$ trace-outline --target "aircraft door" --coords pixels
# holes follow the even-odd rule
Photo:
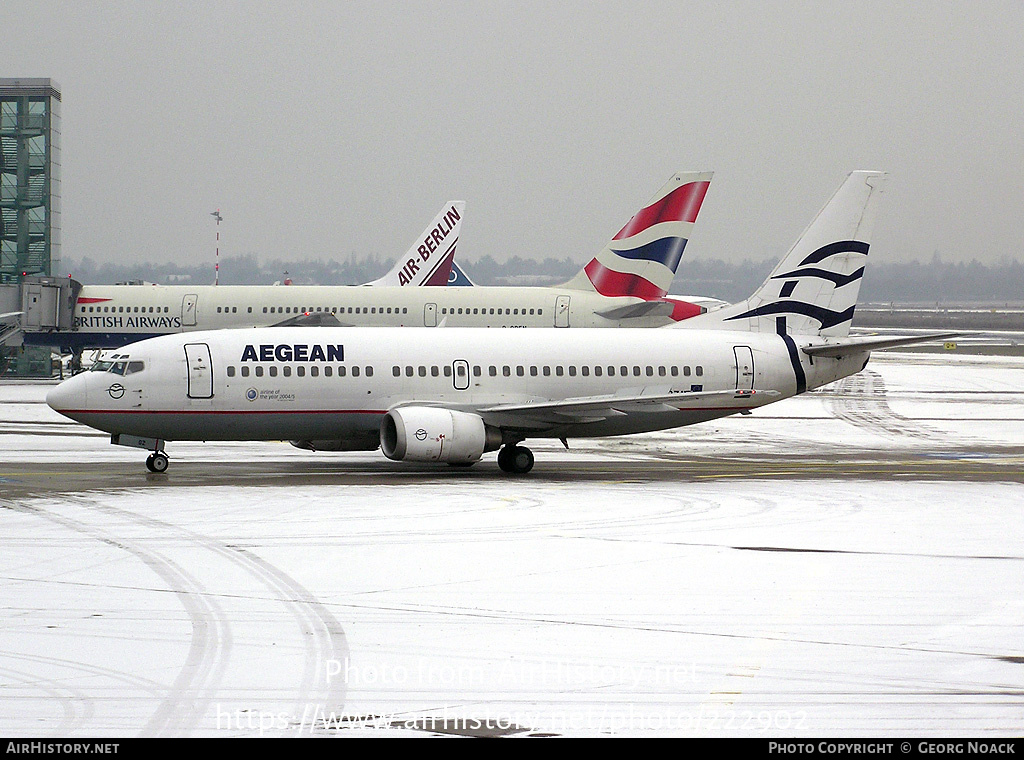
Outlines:
[[[181,312],[181,320],[182,326],[197,326],[197,304],[198,296],[194,294],[188,294],[183,297]]]
[[[41,324],[41,286],[34,284],[26,284],[23,288],[24,293],[23,300],[23,314],[21,320],[22,326],[26,328],[39,328]]]
[[[429,327],[437,327],[437,305],[434,303],[426,303],[424,309],[424,326]]]
[[[61,283],[51,284],[44,282],[33,282],[25,281],[23,285],[22,308],[23,313],[20,321],[23,328],[34,329],[58,328],[64,324],[69,324],[69,320],[61,321]]]
[[[746,346],[734,346],[734,354],[736,362],[736,390],[748,390],[753,389],[754,383],[754,368],[752,351],[750,347]]]
[[[564,295],[557,297],[555,304],[554,327],[561,328],[569,327],[570,301],[570,296]]]
[[[197,343],[184,345],[188,376],[187,394],[190,399],[207,399],[213,397],[213,372],[211,355],[209,347],[206,343]]]
[[[453,364],[453,379],[455,390],[465,390],[469,388],[470,382],[470,370],[468,361],[464,360],[455,360]]]

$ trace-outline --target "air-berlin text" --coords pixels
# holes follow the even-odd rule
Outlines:
[[[421,263],[427,262],[433,253],[440,248],[444,240],[452,231],[461,218],[458,210],[454,205],[445,214],[438,225],[433,228],[418,247],[417,252],[419,256],[420,262],[410,258],[399,273],[399,282],[403,287],[411,282],[415,273],[419,271]]]

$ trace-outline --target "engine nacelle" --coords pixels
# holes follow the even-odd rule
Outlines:
[[[498,449],[502,443],[500,430],[486,425],[481,417],[475,414],[436,407],[414,407],[410,406],[392,410],[385,415],[380,428],[380,442],[383,453],[389,458],[395,460],[442,462],[457,464],[466,464],[478,461],[484,452]]]

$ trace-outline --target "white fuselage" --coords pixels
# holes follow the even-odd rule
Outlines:
[[[519,437],[583,437],[616,435],[676,427],[735,413],[798,393],[796,360],[809,390],[860,370],[867,358],[865,351],[834,360],[796,355],[779,335],[697,329],[503,331],[444,328],[428,331],[381,328],[284,328],[221,330],[150,339],[126,348],[108,371],[87,371],[59,385],[47,401],[64,415],[106,432],[168,440],[291,440],[328,439],[352,442],[348,448],[375,448],[382,416],[392,408],[410,405],[433,406],[479,414],[489,426]],[[496,406],[620,395],[624,397],[738,389],[770,392],[708,404],[655,405],[609,414],[532,415],[528,412],[497,414],[486,411]],[[804,346],[818,338],[797,338]]]
[[[602,317],[599,312],[645,302],[637,297],[607,297],[594,292],[554,287],[478,287],[238,286],[84,285],[74,308],[73,331],[28,335],[28,342],[59,342],[75,350],[119,347],[151,337],[204,330],[270,326],[305,315],[326,316],[345,326],[410,327],[434,327],[442,324],[452,327],[655,327],[673,322],[664,309],[659,314],[624,319]],[[669,297],[677,304],[682,301],[706,308],[723,304],[715,298]]]

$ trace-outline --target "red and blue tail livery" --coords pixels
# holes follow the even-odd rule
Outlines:
[[[594,290],[606,297],[635,297],[647,300],[659,300],[667,294],[712,178],[712,172],[677,172],[646,206],[636,213],[605,247],[570,283],[574,288]]]

